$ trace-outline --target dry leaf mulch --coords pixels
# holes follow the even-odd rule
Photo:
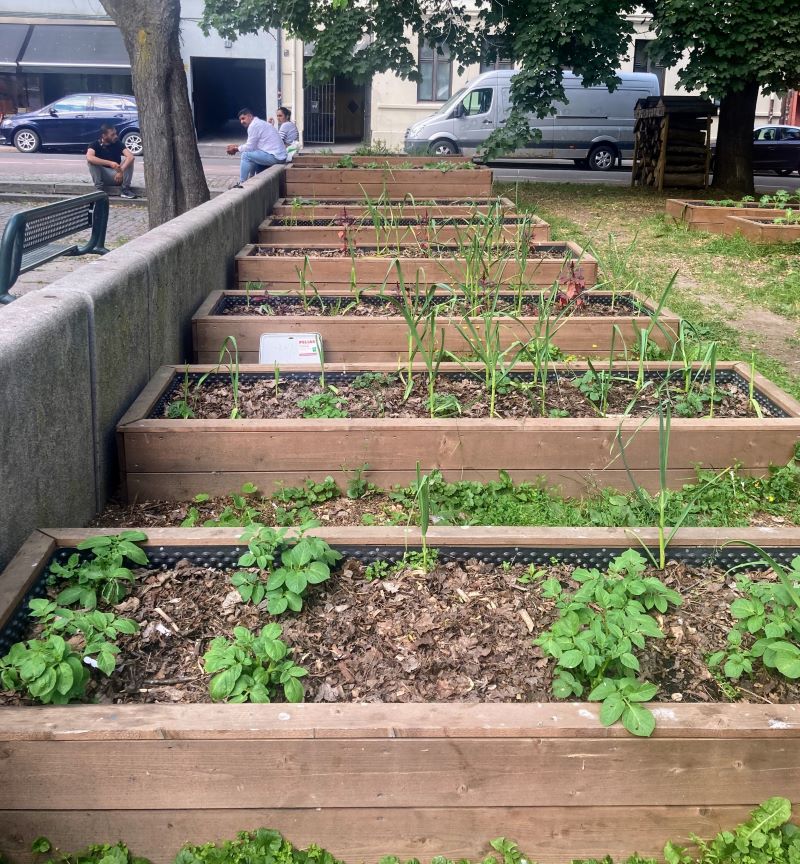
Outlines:
[[[522,585],[518,580],[528,569],[516,563],[507,568],[475,560],[441,563],[429,574],[411,568],[381,580],[366,581],[363,564],[353,558],[342,563],[329,582],[308,591],[303,612],[280,617],[284,641],[295,650],[293,660],[307,669],[306,701],[343,702],[512,702],[551,701],[550,686],[553,664],[533,643],[533,639],[551,626],[557,615],[553,601],[543,598],[535,585]],[[256,630],[273,619],[264,609],[243,603],[225,573],[182,560],[171,570],[139,570],[135,591],[114,610],[140,622],[140,634],[121,638],[119,667],[111,678],[94,673],[88,698],[102,702],[206,702],[209,677],[202,669],[202,657],[214,636],[231,635],[235,625]],[[682,593],[684,604],[657,618],[666,638],[648,641],[646,650],[639,653],[643,677],[660,684],[656,701],[729,701],[726,692],[709,672],[703,657],[723,647],[732,622],[728,604],[738,596],[735,577],[716,568],[671,563],[662,575],[664,583]],[[738,696],[746,702],[800,702],[800,684],[760,673],[751,681],[740,681]],[[578,588],[567,565],[547,568],[569,591]],[[23,700],[9,694],[0,694],[0,704],[20,704]]]

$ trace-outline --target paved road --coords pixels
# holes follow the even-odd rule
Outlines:
[[[50,153],[22,154],[10,147],[0,147],[0,177],[8,181],[28,180],[75,182],[88,182],[84,156],[79,153]],[[569,182],[591,184],[630,185],[630,167],[626,166],[607,172],[594,172],[575,168],[570,161],[539,163],[532,167],[521,167],[513,163],[493,163],[496,180],[507,182],[533,180],[541,182]],[[222,144],[211,146],[201,145],[202,160],[209,185],[212,189],[224,189],[238,180],[238,159],[224,155]],[[756,180],[757,191],[761,193],[771,192],[779,188],[793,190],[800,189],[800,177],[795,174],[791,177],[779,177],[775,175],[757,175]],[[140,164],[134,180],[135,185],[143,185],[143,172]],[[213,155],[218,148],[220,155]]]

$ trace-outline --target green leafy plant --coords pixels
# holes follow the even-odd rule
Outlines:
[[[597,569],[575,568],[571,577],[580,583],[580,588],[572,594],[566,593],[555,577],[542,582],[542,595],[555,601],[559,617],[550,629],[533,642],[557,662],[551,689],[557,698],[582,697],[588,689],[588,700],[603,702],[599,716],[603,725],[610,725],[621,719],[624,727],[634,735],[647,736],[653,732],[655,718],[643,704],[653,698],[658,686],[636,679],[640,666],[634,650],[644,648],[647,638],[663,638],[662,632],[650,611],[665,612],[669,605],[681,604],[680,594],[668,588],[657,578],[644,576],[645,560],[636,550],[628,550],[611,562],[605,574]]]
[[[346,400],[339,393],[338,389],[329,384],[325,389],[297,402],[298,407],[302,409],[304,418],[345,418],[349,416],[346,407]]]
[[[288,534],[286,528],[275,529],[261,525],[250,526],[240,538],[248,544],[248,550],[238,560],[239,567],[256,568],[236,572],[230,580],[244,601],[259,604],[266,598],[268,611],[274,615],[283,614],[288,608],[297,613],[302,609],[304,593],[309,585],[322,583],[330,577],[330,567],[342,558],[341,553],[334,550],[322,539],[304,534],[309,528],[316,527],[316,522],[299,527],[297,534]]]
[[[181,521],[181,527],[194,527],[200,524],[204,527],[243,527],[260,521],[262,517],[262,512],[251,499],[259,491],[254,483],[248,482],[242,485],[240,493],[234,493],[230,495],[230,499],[217,516],[202,520],[198,507],[194,506],[189,507],[186,517]],[[206,493],[198,493],[193,500],[193,504],[202,504],[210,500],[211,496]]]
[[[304,689],[299,679],[307,675],[307,671],[289,659],[290,650],[279,638],[282,631],[278,623],[264,625],[258,636],[244,627],[234,627],[234,638],[232,642],[222,636],[214,638],[203,658],[204,668],[207,673],[214,675],[209,684],[209,694],[214,701],[267,703],[273,701],[281,690],[288,702],[301,702],[304,696]]]
[[[55,849],[50,841],[45,837],[38,837],[33,843],[31,849],[34,854],[41,855],[52,854],[52,857],[42,864],[151,864],[148,859],[142,857],[134,856],[128,847],[121,841],[113,845],[109,844],[93,844],[76,853],[65,853]]]
[[[79,553],[73,553],[64,565],[53,561],[49,570],[51,583],[61,580],[68,583],[57,596],[57,603],[66,606],[78,603],[85,609],[95,609],[99,598],[110,605],[116,605],[127,595],[134,580],[134,573],[124,564],[128,561],[144,567],[148,562],[147,555],[136,543],[147,539],[147,535],[140,531],[125,530],[116,535],[100,535],[81,542],[76,548],[81,552],[89,552],[94,556],[86,561]]]
[[[728,648],[714,653],[707,660],[711,668],[721,667],[727,677],[736,681],[743,674],[751,676],[759,660],[766,668],[792,679],[800,679],[800,556],[794,558],[789,568],[782,566],[762,548],[744,543],[756,551],[762,562],[772,569],[778,581],[755,581],[743,575],[737,576],[737,587],[743,596],[733,601],[729,610],[737,622],[727,635]]]
[[[283,487],[274,492],[272,498],[274,508],[275,518],[278,524],[289,527],[299,523],[303,524],[313,522],[314,516],[311,507],[339,497],[341,493],[335,481],[331,476],[327,476],[321,481],[315,481],[309,477],[301,487]]]
[[[82,657],[86,662],[98,668],[107,675],[111,675],[116,667],[116,658],[120,650],[115,644],[119,635],[123,634],[130,635],[138,633],[139,625],[131,619],[118,616],[112,612],[105,612],[95,609],[90,611],[80,612],[58,607],[57,603],[43,598],[30,600],[30,616],[38,620],[42,628],[42,634],[45,638],[55,634],[69,637],[79,634],[83,637]]]
[[[195,416],[191,403],[191,397],[189,375],[189,368],[187,363],[184,370],[184,376],[181,388],[181,394],[180,398],[175,400],[170,403],[167,409],[167,415],[168,419],[190,419]]]
[[[78,654],[73,651],[62,636],[52,633],[45,638],[15,643],[4,657],[0,658],[0,680],[4,689],[21,692],[44,704],[65,704],[83,695],[90,673]]]
[[[695,835],[690,836],[700,856],[689,855],[685,847],[669,842],[665,845],[664,854],[666,864],[795,864],[800,858],[800,829],[788,823],[791,816],[791,804],[789,799],[775,797],[767,800],[752,812],[750,818],[730,831],[721,831],[708,843]]]
[[[252,832],[240,832],[234,840],[227,840],[220,843],[208,843],[201,845],[185,845],[177,855],[174,864],[344,864],[327,851],[313,844],[305,850],[296,848],[276,831],[264,827]]]

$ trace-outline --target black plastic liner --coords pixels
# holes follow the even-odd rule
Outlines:
[[[518,564],[542,566],[555,563],[564,563],[576,567],[606,567],[611,560],[627,549],[637,547],[633,544],[587,548],[543,546],[466,547],[455,545],[441,545],[431,542],[428,548],[437,548],[442,563],[474,559],[493,564],[500,564],[505,561]],[[186,559],[193,564],[227,571],[237,566],[237,561],[247,548],[245,544],[212,547],[202,546],[145,546],[150,570],[170,570],[179,560]],[[739,546],[711,547],[689,546],[669,546],[667,553],[668,559],[696,566],[714,565],[726,570],[740,564],[752,564],[753,570],[767,569],[751,548]],[[27,606],[30,599],[45,596],[48,565],[54,561],[64,564],[77,549],[63,548],[55,552],[38,582],[32,587],[0,633],[0,656],[4,655],[14,643],[21,640],[31,624]],[[408,551],[418,551],[422,547],[398,545],[355,546],[331,544],[347,558],[355,558],[368,564],[380,559],[395,563]],[[799,547],[769,547],[769,554],[779,563],[787,565],[800,553]],[[90,557],[90,553],[84,551],[83,557]]]
[[[164,419],[168,405],[182,396],[182,390],[186,373],[176,372],[171,383],[151,409],[147,419]],[[716,372],[716,386],[733,386],[747,393],[750,384],[742,375],[732,370],[720,370]],[[754,399],[764,411],[767,418],[786,417],[790,415],[755,388]],[[336,385],[346,384],[361,375],[364,371],[343,372],[325,371],[325,383]],[[285,372],[281,369],[280,376],[281,382],[320,379],[319,371]],[[274,371],[240,372],[238,377],[240,384],[254,383],[261,379],[274,379]],[[207,382],[214,384],[223,384],[231,378],[227,372],[214,372],[207,375]],[[566,380],[580,376],[582,372],[565,371],[548,375],[548,381]],[[452,377],[474,380],[475,376],[462,371],[439,372],[439,377]],[[645,371],[644,380],[663,381],[667,373],[659,371]],[[511,372],[507,377],[513,380],[531,380],[531,373]],[[195,385],[205,373],[188,372],[189,385]],[[669,374],[676,380],[682,376],[682,369],[675,367]],[[631,375],[636,373],[636,365],[634,361],[630,365]],[[595,367],[602,370],[605,365],[600,361]],[[706,381],[709,375],[702,375],[699,379]],[[693,379],[698,377],[693,371]]]

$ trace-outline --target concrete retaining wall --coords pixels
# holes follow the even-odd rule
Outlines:
[[[32,292],[0,310],[0,571],[7,563],[30,532],[37,527],[82,526],[104,507],[108,494],[117,486],[118,468],[114,429],[119,419],[159,366],[192,360],[190,317],[210,291],[232,285],[234,253],[257,236],[257,227],[278,199],[282,167],[276,167],[225,193],[53,283],[49,288]]]

